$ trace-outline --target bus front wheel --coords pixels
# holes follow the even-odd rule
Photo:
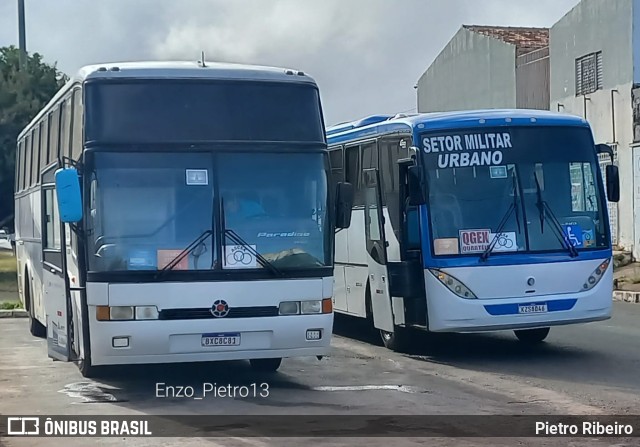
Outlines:
[[[25,301],[28,302],[29,328],[30,333],[34,336],[40,338],[46,338],[47,334],[46,327],[39,322],[35,316],[34,306],[33,299],[31,291],[30,283],[28,279],[28,273],[25,273]]]
[[[409,340],[408,329],[401,327],[396,326],[393,333],[382,330],[380,330],[380,334],[385,347],[392,350],[396,352],[405,352],[408,348],[409,344]]]
[[[277,371],[281,364],[283,358],[267,358],[265,359],[251,359],[250,364],[253,369],[262,372],[273,372]]]
[[[535,344],[540,343],[545,340],[548,335],[550,331],[549,327],[544,328],[533,329],[521,330],[516,330],[514,331],[517,338],[522,342],[528,344]]]

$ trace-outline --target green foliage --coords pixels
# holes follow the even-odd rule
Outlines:
[[[14,203],[13,194],[14,184],[16,140],[19,133],[29,123],[54,95],[57,91],[69,79],[58,70],[55,65],[50,65],[43,62],[42,56],[37,53],[28,56],[25,69],[20,71],[19,56],[19,50],[13,46],[0,48],[0,223],[13,215]]]

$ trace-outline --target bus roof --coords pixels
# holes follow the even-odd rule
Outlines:
[[[415,129],[424,129],[424,131],[433,131],[464,128],[476,128],[506,126],[568,126],[589,127],[587,121],[580,117],[548,111],[523,109],[486,109],[484,110],[476,110],[400,115],[375,115],[354,121],[335,125],[326,129],[329,144],[336,144],[342,142],[399,132],[411,132]]]
[[[79,70],[73,80],[82,82],[89,79],[113,79],[132,78],[155,79],[217,79],[240,80],[263,80],[308,82],[315,84],[314,80],[302,71],[293,69],[263,66],[208,62],[203,65],[198,62],[124,62],[122,63],[110,63],[91,65],[83,67]]]
[[[99,79],[111,80],[116,79],[182,79],[274,81],[304,83],[316,86],[315,80],[307,74],[296,69],[292,69],[264,66],[209,62],[205,62],[204,66],[198,62],[169,62],[150,61],[148,62],[137,62],[107,63],[84,66],[77,71],[73,77],[65,84],[20,133],[18,140],[22,139],[27,132],[63,97],[71,90],[74,85],[90,80]]]

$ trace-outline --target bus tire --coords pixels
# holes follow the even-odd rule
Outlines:
[[[540,343],[545,340],[548,335],[550,331],[550,327],[545,327],[547,328],[542,328],[522,330],[515,330],[514,332],[517,338],[522,342],[528,344],[536,344]]]
[[[394,328],[394,332],[392,333],[382,330],[380,330],[380,334],[385,347],[396,352],[406,352],[409,346],[410,337],[407,328],[396,326]]]
[[[79,370],[82,376],[86,378],[94,378],[98,377],[101,370],[100,367],[92,366],[90,359],[81,359],[77,365]]]
[[[25,272],[25,302],[28,303],[29,326],[29,330],[32,335],[39,338],[46,338],[47,332],[46,327],[40,323],[37,319],[34,314],[34,307],[32,294],[30,289],[31,289],[28,273],[29,272]]]
[[[253,369],[260,372],[273,372],[277,371],[281,364],[283,358],[266,358],[264,359],[251,359],[250,364]]]

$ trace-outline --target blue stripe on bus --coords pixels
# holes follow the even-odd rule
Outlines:
[[[571,310],[575,305],[578,299],[560,299],[562,300],[544,301],[540,301],[528,303],[511,303],[491,305],[485,305],[484,308],[491,316],[510,315],[519,314],[519,306],[541,304],[547,304],[547,308],[548,312],[566,311]],[[531,313],[526,315],[532,315]]]

